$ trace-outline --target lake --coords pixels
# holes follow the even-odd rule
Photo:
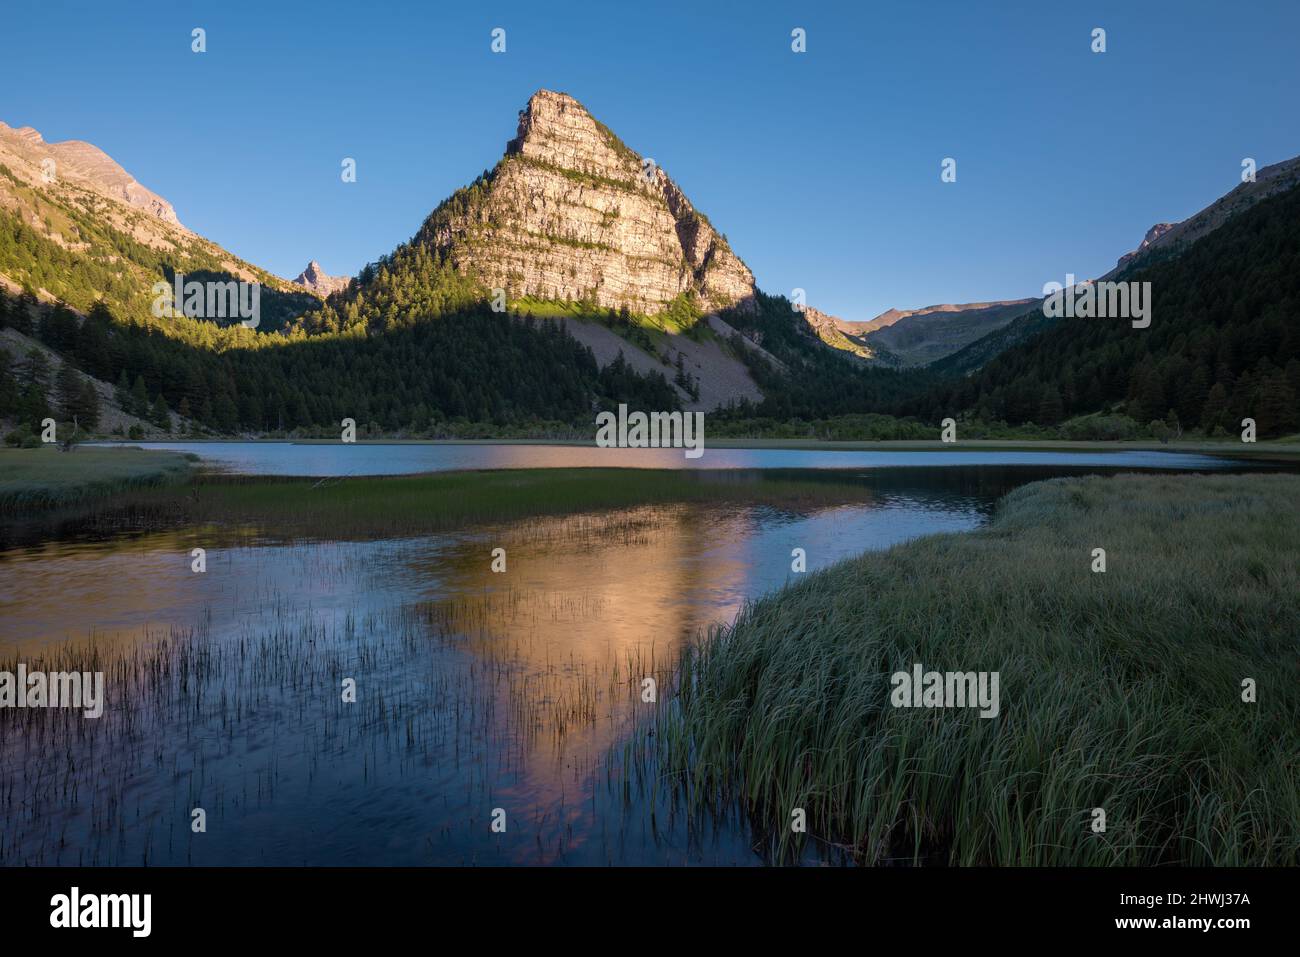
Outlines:
[[[677,653],[704,630],[731,620],[743,605],[793,580],[792,551],[804,549],[809,573],[852,555],[929,534],[970,530],[987,521],[1001,495],[1027,481],[1092,472],[1244,468],[1251,466],[1203,456],[1165,453],[881,452],[710,450],[696,463],[674,450],[614,450],[561,446],[150,443],[146,447],[187,449],[226,471],[277,475],[363,475],[468,468],[607,466],[733,469],[838,469],[862,490],[853,503],[803,508],[702,504],[626,508],[480,525],[438,535],[302,539],[276,528],[123,521],[116,531],[83,533],[73,523],[0,549],[0,660],[64,654],[75,666],[107,670],[108,706],[99,720],[61,711],[10,712],[0,724],[0,864],[55,864],[763,864],[762,833],[734,811],[693,819],[629,782],[621,765],[621,747],[647,709],[668,706]],[[206,548],[206,572],[190,570],[194,547]],[[509,555],[504,574],[490,568],[495,547]],[[207,815],[204,833],[190,828],[196,807]],[[647,677],[656,681],[656,701],[642,700]],[[345,680],[355,681],[355,702],[343,701]]]
[[[707,448],[699,459],[686,459],[682,449],[620,449],[584,445],[453,443],[402,443],[386,444],[262,442],[143,442],[139,443],[92,443],[99,445],[127,444],[144,448],[194,453],[211,467],[239,474],[299,476],[392,475],[455,470],[599,467],[719,469],[869,469],[903,467],[1006,466],[1056,465],[1084,468],[1185,469],[1212,470],[1232,466],[1228,460],[1199,454],[1141,451],[1099,452],[971,451],[875,451]]]

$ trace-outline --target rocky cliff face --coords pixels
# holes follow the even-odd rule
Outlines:
[[[30,127],[12,128],[0,121],[0,156],[15,174],[21,177],[25,169],[33,172],[28,178],[35,184],[46,185],[50,182],[65,181],[145,212],[150,216],[179,227],[180,222],[171,203],[141,185],[106,153],[90,143],[74,140],[48,144],[38,131]]]
[[[516,137],[507,144],[506,155],[488,176],[449,199],[430,217],[418,239],[434,246],[457,267],[491,288],[504,288],[511,301],[526,296],[553,300],[592,301],[601,306],[654,314],[682,295],[692,293],[705,311],[753,300],[754,277],[721,236],[662,170],[649,166],[569,95],[539,90],[521,113]]]
[[[159,265],[164,262],[180,272],[220,269],[233,278],[263,285],[261,330],[270,330],[273,317],[308,308],[314,303],[306,294],[182,226],[171,203],[145,187],[100,148],[77,139],[50,144],[32,127],[13,128],[0,121],[0,221],[16,220],[40,237],[61,247],[71,258],[91,264],[99,276],[111,273],[117,278],[111,289],[94,289],[121,315],[148,310],[153,282],[172,276]],[[11,253],[0,257],[0,283],[29,284],[41,299],[59,298],[71,301],[87,293],[93,279],[76,267],[33,270],[25,257]],[[265,293],[270,291],[295,294],[276,307]],[[150,250],[142,256],[138,247]]]
[[[1177,224],[1169,223],[1159,223],[1152,226],[1147,232],[1143,240],[1137,249],[1121,256],[1117,263],[1117,268],[1122,268],[1135,259],[1149,248],[1162,237],[1174,229]]]
[[[1242,183],[1188,219],[1175,223],[1159,223],[1149,229],[1143,241],[1137,249],[1120,257],[1115,268],[1099,278],[1107,280],[1144,259],[1153,251],[1188,245],[1215,231],[1232,217],[1244,212],[1260,201],[1300,185],[1300,156],[1271,165],[1259,168],[1254,181]]]
[[[303,271],[292,281],[297,284],[324,298],[347,287],[350,281],[349,277],[338,277],[326,275],[317,261],[312,260]]]
[[[834,348],[868,360],[878,358],[860,337],[853,324],[809,306],[804,306],[801,312],[807,329],[823,342]]]

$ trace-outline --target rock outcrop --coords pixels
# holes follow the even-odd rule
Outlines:
[[[1136,250],[1122,255],[1117,262],[1117,268],[1122,268],[1135,259],[1149,248],[1163,236],[1175,228],[1177,224],[1171,223],[1159,223],[1152,226],[1147,232],[1143,240]]]
[[[1108,280],[1158,251],[1173,251],[1174,247],[1185,247],[1211,233],[1233,217],[1249,209],[1258,202],[1300,185],[1300,157],[1295,157],[1272,165],[1259,168],[1253,180],[1239,184],[1232,190],[1189,218],[1177,223],[1160,223],[1150,229],[1137,249],[1120,257],[1115,267],[1099,279]]]
[[[317,260],[312,260],[302,272],[292,282],[324,298],[347,287],[350,281],[349,277],[336,277],[325,274]]]
[[[12,128],[0,121],[0,156],[7,154],[21,161],[6,163],[16,175],[22,175],[14,167],[40,170],[40,183],[63,180],[145,212],[166,223],[181,226],[172,204],[139,183],[107,154],[91,143],[75,140],[47,144],[38,131],[30,127]]]
[[[519,117],[517,133],[499,164],[470,188],[459,191],[430,216],[417,240],[429,243],[461,270],[491,288],[503,288],[511,301],[525,297],[582,302],[654,315],[679,297],[691,295],[704,311],[753,302],[753,274],[731,250],[726,240],[662,170],[632,151],[571,96],[543,90],[533,95]]]
[[[831,347],[867,360],[876,359],[876,354],[862,339],[854,324],[835,316],[827,314],[811,306],[804,306],[801,311],[807,330]]]

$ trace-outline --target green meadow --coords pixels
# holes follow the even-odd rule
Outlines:
[[[840,478],[784,478],[754,473],[634,469],[550,468],[483,471],[464,471],[395,476],[306,479],[204,475],[181,495],[174,489],[148,490],[130,498],[132,504],[180,507],[188,521],[258,522],[320,534],[355,532],[406,534],[463,527],[472,524],[640,506],[688,503],[734,503],[800,506],[859,501],[866,495],[863,486]]]
[[[186,456],[171,452],[147,451],[136,448],[78,448],[65,452],[51,446],[43,449],[0,449],[0,512],[43,509],[74,505],[105,496],[182,480],[191,472],[191,460]]]

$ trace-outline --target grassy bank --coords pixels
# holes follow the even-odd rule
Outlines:
[[[863,485],[842,476],[787,478],[754,472],[617,469],[523,469],[519,470],[446,472],[417,475],[312,479],[202,475],[189,485],[148,490],[116,498],[115,504],[144,514],[153,513],[192,523],[247,524],[321,535],[364,534],[408,535],[492,522],[629,507],[703,502],[800,506],[857,502],[870,495]]]
[[[36,449],[0,449],[0,513],[71,506],[113,494],[183,478],[190,471],[190,459],[178,453],[124,448],[77,448],[67,453],[48,447]]]
[[[739,800],[789,851],[792,808],[805,808],[811,838],[845,846],[864,862],[1029,865],[1296,865],[1300,846],[1300,477],[1262,476],[1129,476],[1054,480],[1024,487],[1006,497],[992,526],[970,534],[932,537],[836,565],[749,607],[730,628],[714,632],[682,663],[679,694],[626,750],[626,772],[647,787],[667,786],[693,811],[703,813]],[[998,671],[1001,714],[982,719],[974,709],[892,707],[890,676],[918,664],[936,671]],[[1107,572],[1093,573],[1091,551],[1099,546],[1107,552]],[[1257,682],[1258,703],[1241,701],[1245,677]],[[1093,808],[1105,810],[1105,833],[1092,831]]]

